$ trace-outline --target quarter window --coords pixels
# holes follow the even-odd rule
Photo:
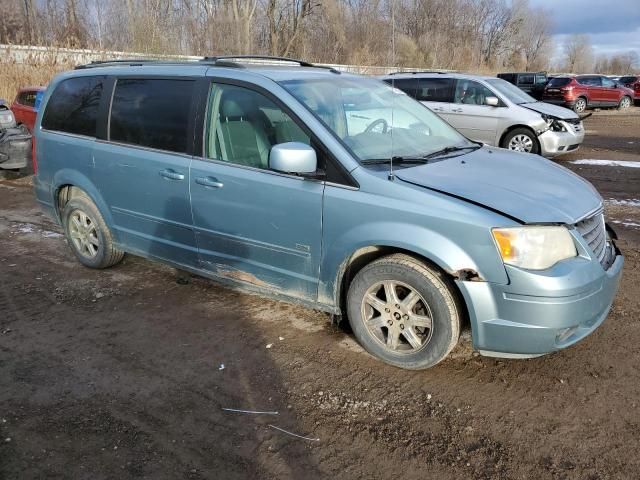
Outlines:
[[[485,100],[487,97],[496,96],[493,92],[483,85],[475,81],[463,79],[459,79],[457,82],[454,99],[454,102],[458,104],[485,105]]]
[[[110,140],[118,142],[180,153],[188,153],[190,149],[188,134],[191,103],[195,82],[189,79],[117,79],[111,108],[110,127]]]
[[[98,109],[103,88],[103,77],[77,77],[65,80],[57,86],[47,104],[41,125],[45,129],[93,137],[96,133],[96,122]]]
[[[212,85],[209,99],[206,150],[206,157],[246,166],[267,169],[271,147],[277,144],[289,142],[300,142],[310,145],[310,139],[288,114],[273,101],[261,93],[242,87],[223,84]]]

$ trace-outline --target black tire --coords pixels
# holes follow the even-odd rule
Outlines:
[[[84,265],[91,268],[102,269],[110,267],[118,263],[123,259],[124,253],[114,247],[113,238],[111,233],[98,209],[90,198],[83,194],[79,194],[68,201],[64,208],[62,215],[63,226],[68,243],[78,260]],[[81,249],[73,236],[78,234],[74,226],[70,225],[74,222],[73,217],[77,220],[77,216],[83,214],[88,218],[92,234],[91,238],[97,240],[98,244],[93,246],[96,250],[94,255]]]
[[[539,154],[540,150],[540,146],[538,141],[534,133],[530,130],[526,128],[515,128],[506,134],[503,139],[500,146],[503,148],[511,150],[535,154]],[[529,140],[531,145],[530,150],[523,149],[519,150],[513,147],[512,142],[518,139],[526,136]],[[521,142],[517,142],[518,144]]]
[[[583,113],[588,107],[588,103],[586,98],[582,97],[578,97],[575,102],[573,108],[574,112],[578,114]]]
[[[386,363],[406,369],[424,369],[434,366],[445,358],[455,346],[459,338],[462,309],[453,286],[443,273],[410,256],[402,254],[394,254],[379,259],[364,267],[355,277],[349,287],[347,298],[347,310],[349,322],[356,337],[365,350]],[[385,313],[372,307],[364,298],[381,282],[391,282],[398,287],[397,293],[409,286],[408,292],[412,289],[421,298],[411,309],[417,309],[416,318],[431,318],[431,328],[404,326],[398,322],[404,322],[407,316],[394,317],[398,312]],[[415,339],[415,333],[422,334],[420,348],[414,348],[406,335],[407,331]],[[389,346],[389,336],[392,328],[396,328],[397,343],[395,348]],[[374,320],[379,325],[374,331],[370,326]],[[408,299],[408,295],[396,301],[402,303]],[[395,327],[386,327],[394,321],[398,319]],[[386,288],[382,285],[380,292],[386,292]],[[373,314],[369,317],[365,316],[367,311]],[[402,326],[403,330],[397,330]]]
[[[632,99],[628,96],[624,95],[621,99],[618,105],[618,110],[624,110],[628,109],[631,105],[632,103]]]

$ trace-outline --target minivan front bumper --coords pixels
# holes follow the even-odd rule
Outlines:
[[[566,153],[577,150],[584,140],[584,127],[582,123],[572,124],[562,121],[557,121],[567,130],[560,132],[548,130],[538,136],[541,149],[541,155],[545,157],[550,158]]]
[[[579,341],[594,331],[607,317],[618,288],[624,261],[623,256],[616,250],[616,256],[612,265],[605,271],[598,261],[580,256],[564,261],[545,271],[528,271],[506,266],[510,281],[506,286],[487,282],[458,282],[468,307],[471,324],[474,348],[484,355],[491,356],[517,358],[535,357],[565,348]]]

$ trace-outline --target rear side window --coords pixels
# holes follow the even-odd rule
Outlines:
[[[416,98],[417,91],[418,87],[418,80],[414,78],[406,79],[392,79],[390,78],[385,80],[385,82],[401,90],[411,97]]]
[[[628,83],[632,83],[636,81],[638,77],[632,76],[624,76],[626,77],[621,77],[619,80],[619,82],[624,84]]]
[[[111,108],[110,127],[110,140],[135,145],[181,153],[188,153],[190,144],[188,140],[188,134],[191,100],[195,82],[189,79],[118,79],[116,85]]]
[[[27,91],[20,93],[18,101],[21,105],[30,107],[34,107],[35,106],[36,98],[36,92],[32,91]]]
[[[532,74],[523,74],[519,76],[518,84],[530,85],[534,83],[534,75]]]
[[[424,78],[419,80],[419,86],[416,99],[421,101],[442,102],[452,102],[452,95],[453,79],[445,78]]]
[[[570,83],[571,79],[572,78],[563,77],[559,77],[557,78],[553,78],[549,81],[548,86],[551,87],[562,87]]]
[[[542,74],[538,74],[535,78],[535,83],[538,84],[545,84],[547,83],[547,79],[546,75]]]
[[[581,85],[592,86],[600,86],[602,85],[600,77],[595,77],[589,76],[591,77],[578,77],[577,80]]]
[[[47,103],[41,126],[45,129],[87,136],[96,136],[96,122],[98,109],[103,88],[103,77],[77,77],[65,80],[57,86]]]

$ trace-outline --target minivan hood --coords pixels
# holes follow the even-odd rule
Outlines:
[[[537,112],[556,117],[560,119],[565,119],[569,120],[574,119],[578,119],[579,117],[575,112],[569,109],[560,106],[542,102],[534,102],[532,103],[520,104],[520,106],[524,107]]]
[[[483,147],[471,153],[411,168],[395,170],[396,177],[406,182],[459,197],[500,212],[525,223],[556,223],[573,224],[602,207],[602,198],[591,184],[571,171],[537,155],[518,153],[491,147]]]

